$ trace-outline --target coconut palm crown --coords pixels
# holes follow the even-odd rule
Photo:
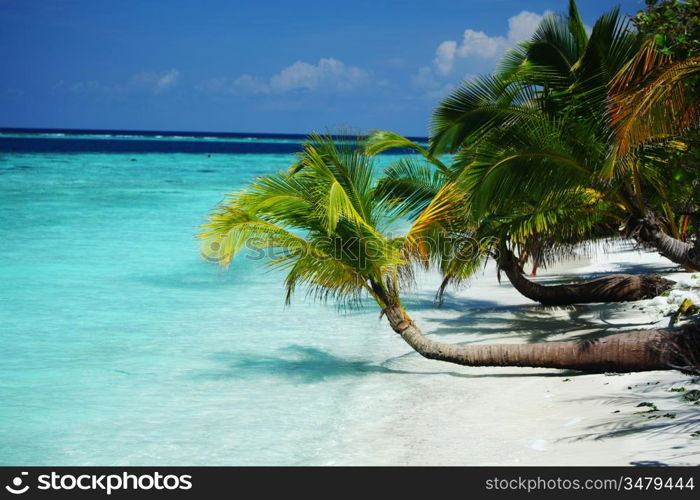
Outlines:
[[[233,257],[247,245],[266,249],[270,265],[286,271],[285,287],[288,302],[298,286],[303,285],[310,294],[323,299],[331,298],[340,304],[351,305],[367,295],[375,299],[382,309],[390,305],[400,305],[399,283],[411,280],[413,262],[426,260],[429,231],[442,217],[450,197],[445,195],[430,203],[404,233],[398,231],[410,205],[379,192],[375,158],[366,154],[357,140],[334,141],[332,137],[315,134],[290,169],[258,178],[245,189],[228,197],[210,216],[199,235],[205,256],[226,267]]]

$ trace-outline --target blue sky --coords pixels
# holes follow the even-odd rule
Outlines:
[[[95,128],[202,131],[303,133],[340,127],[361,130],[384,128],[412,135],[426,135],[431,109],[462,78],[491,71],[503,50],[530,34],[540,17],[548,11],[563,12],[567,6],[566,0],[438,0],[407,2],[377,0],[284,2],[235,0],[163,1],[135,0],[0,0],[0,127]],[[578,0],[583,19],[591,27],[599,15],[617,5],[629,15],[643,7],[643,0]]]

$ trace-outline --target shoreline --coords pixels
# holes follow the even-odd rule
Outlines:
[[[397,373],[392,379],[391,399],[372,400],[372,386],[380,381],[368,380],[355,391],[354,412],[348,416],[334,449],[319,452],[323,464],[348,465],[691,465],[700,464],[700,439],[689,435],[700,428],[700,408],[684,400],[679,388],[700,389],[700,379],[674,371],[657,371],[626,374],[593,374],[547,369],[513,368],[471,368],[426,360],[404,347],[404,353],[382,363]],[[492,264],[465,289],[449,295],[443,309],[421,309],[409,312],[427,333],[448,342],[525,342],[595,337],[624,330],[668,325],[667,310],[650,300],[613,304],[590,304],[545,309],[518,294],[506,279],[499,285]],[[679,281],[688,280],[693,273],[665,272],[673,266],[657,254],[630,249],[618,242],[612,250],[591,260],[585,258],[546,270],[536,280],[546,281],[644,267]],[[437,277],[429,275],[419,289],[430,289]],[[639,403],[655,404],[657,410]]]

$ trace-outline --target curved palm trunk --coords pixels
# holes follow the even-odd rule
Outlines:
[[[696,240],[695,244],[681,241],[674,238],[663,232],[652,214],[645,216],[641,221],[641,224],[637,232],[637,238],[643,243],[656,249],[660,254],[673,262],[681,265],[689,270],[700,271],[700,240]]]
[[[506,366],[572,369],[593,373],[608,372],[625,372],[674,369],[693,370],[700,356],[700,328],[696,325],[679,330],[644,330],[618,334],[591,341],[548,342],[531,344],[458,345],[439,342],[428,338],[422,332],[398,306],[389,306],[384,311],[393,329],[416,351],[424,357],[468,366]]]
[[[544,305],[565,305],[596,302],[614,302],[631,301],[655,297],[672,288],[675,282],[657,275],[641,275],[615,274],[580,283],[561,285],[545,286],[527,279],[523,274],[516,259],[511,252],[505,251],[501,260],[501,267],[514,287],[523,295],[528,298]]]

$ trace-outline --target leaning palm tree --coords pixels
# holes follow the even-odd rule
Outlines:
[[[527,211],[541,201],[567,194],[594,193],[616,221],[607,228],[624,227],[626,235],[647,242],[675,262],[697,270],[700,248],[666,235],[655,219],[644,214],[663,213],[676,236],[672,178],[665,165],[653,159],[659,155],[646,150],[644,155],[635,154],[631,146],[640,142],[640,130],[652,136],[685,127],[697,121],[697,106],[684,107],[682,97],[690,92],[682,80],[697,73],[697,66],[688,62],[657,72],[660,56],[653,60],[645,50],[642,38],[615,9],[597,20],[589,38],[578,13],[575,2],[571,0],[568,16],[549,16],[542,21],[532,38],[507,53],[495,74],[466,82],[440,103],[433,116],[431,143],[427,154],[434,158],[447,151],[455,154],[453,166],[464,180],[461,184],[476,211],[490,210],[489,216],[509,215],[503,210]],[[515,285],[546,301],[547,293],[518,274]],[[639,84],[630,92],[620,92],[641,78],[652,90],[639,90]],[[655,145],[658,149],[672,150],[680,145],[677,140]],[[617,229],[597,233],[597,237],[618,237]],[[619,101],[610,109],[608,96],[612,93]],[[663,292],[665,287],[651,286],[652,291]],[[643,287],[635,287],[643,293],[638,298],[648,295]],[[515,238],[516,246],[525,244]]]
[[[526,297],[546,305],[563,305],[580,303],[629,301],[655,297],[670,289],[676,283],[657,275],[614,274],[581,283],[545,286],[527,279],[513,253],[521,249],[536,235],[544,251],[544,260],[551,262],[569,254],[574,247],[616,234],[621,220],[609,189],[584,187],[590,175],[590,165],[601,152],[591,147],[590,127],[582,126],[579,120],[572,122],[581,129],[578,133],[563,133],[562,120],[554,128],[549,118],[523,120],[523,126],[510,126],[495,134],[493,144],[484,139],[479,144],[487,146],[472,154],[472,162],[465,168],[458,162],[454,165],[446,165],[423,147],[395,133],[377,130],[368,136],[365,147],[369,155],[395,148],[413,151],[415,155],[398,159],[387,168],[379,184],[380,190],[413,207],[413,213],[420,213],[445,184],[452,183],[461,195],[445,218],[449,223],[446,232],[456,241],[451,246],[441,245],[436,250],[451,250],[436,256],[444,279],[437,296],[440,300],[448,284],[457,284],[469,278],[489,256],[495,255],[501,268],[514,287]],[[462,252],[459,243],[469,241]]]
[[[358,144],[346,141],[339,145],[330,137],[313,136],[291,170],[258,178],[246,189],[232,195],[213,212],[199,235],[208,260],[214,259],[224,266],[248,243],[267,249],[271,265],[286,270],[285,286],[288,301],[299,285],[304,285],[311,294],[324,299],[332,298],[342,303],[354,304],[367,295],[374,300],[392,327],[413,349],[426,358],[473,366],[523,366],[578,369],[592,372],[666,369],[679,366],[684,358],[679,353],[698,352],[696,329],[675,330],[651,330],[617,334],[591,342],[552,342],[530,345],[454,345],[436,341],[424,335],[402,306],[400,292],[410,278],[412,266],[429,264],[430,234],[438,233],[458,194],[451,183],[445,184],[418,215],[412,218],[408,231],[394,234],[392,227],[410,212],[408,206],[380,193],[374,170],[373,158],[366,155]]]
[[[600,174],[615,163],[609,153],[613,146],[607,115],[607,97],[612,78],[635,54],[641,43],[641,38],[617,9],[599,17],[588,37],[574,0],[570,0],[568,16],[550,15],[544,18],[531,38],[506,53],[495,74],[465,82],[439,104],[433,115],[430,154],[434,156],[447,152],[455,154],[455,163],[469,179],[469,190],[480,189],[472,195],[483,204],[493,199],[509,203],[512,196],[531,189],[559,192],[576,186],[612,194],[623,212],[644,212],[644,198],[639,188],[642,183],[639,169],[626,169],[603,180]],[[506,182],[498,171],[509,174],[515,182]]]

